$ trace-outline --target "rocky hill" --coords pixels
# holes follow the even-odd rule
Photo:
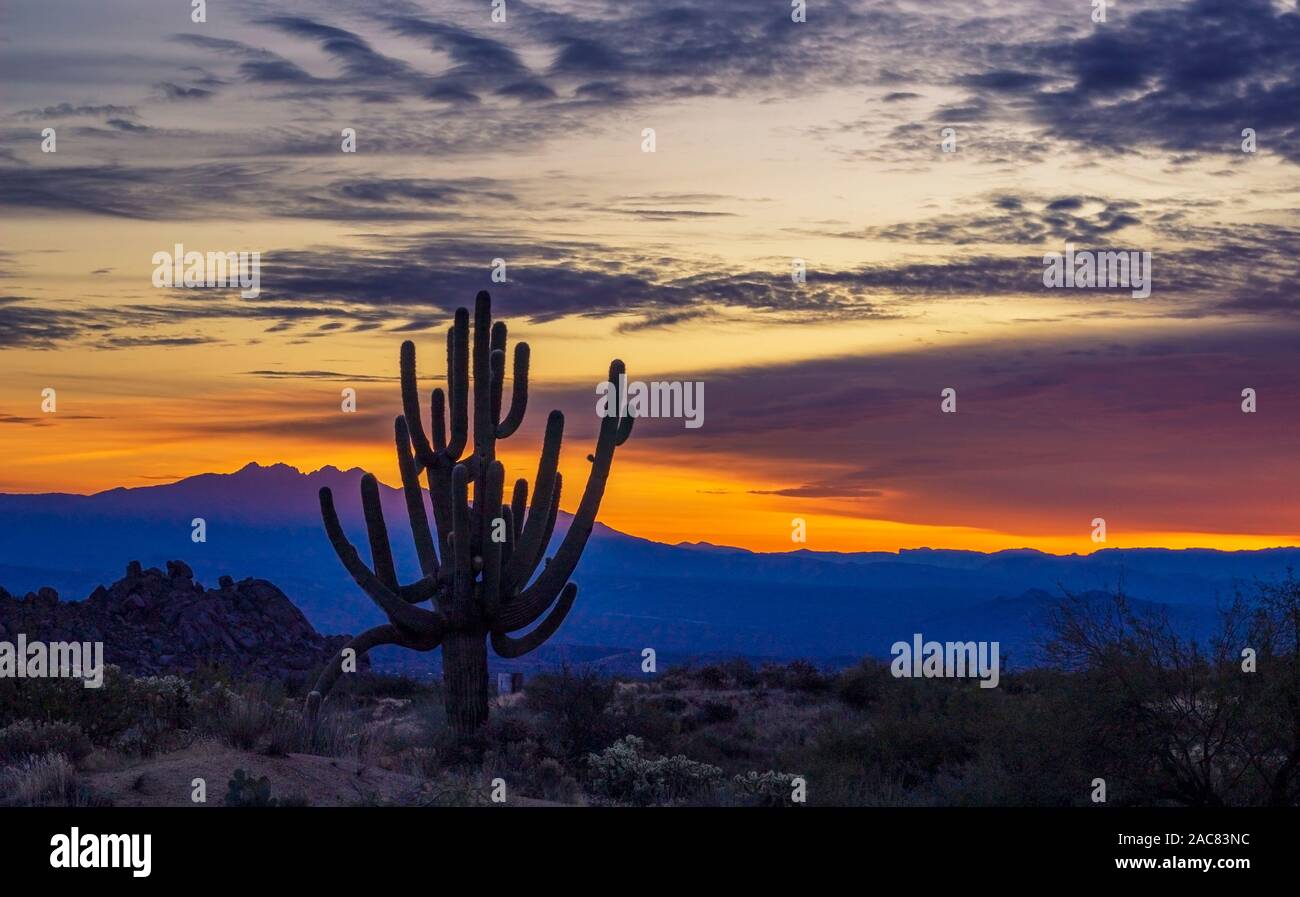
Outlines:
[[[312,676],[347,640],[341,636],[326,637],[319,634],[287,596],[269,581],[249,578],[236,582],[224,575],[216,589],[206,589],[194,579],[191,567],[180,561],[167,561],[165,572],[156,568],[143,569],[138,561],[130,562],[125,577],[106,588],[101,585],[84,601],[61,601],[57,592],[47,587],[18,598],[0,587],[0,640],[12,641],[22,632],[28,640],[104,642],[104,661],[139,675],[194,671],[197,667],[218,665],[237,674],[282,677]]]

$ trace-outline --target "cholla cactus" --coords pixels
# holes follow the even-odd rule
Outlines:
[[[516,480],[509,503],[504,500],[505,469],[496,456],[496,441],[513,435],[524,417],[528,399],[529,346],[523,342],[515,346],[513,388],[509,412],[502,418],[507,325],[492,322],[489,293],[480,291],[476,300],[472,359],[473,391],[471,406],[468,309],[458,309],[447,335],[448,389],[431,392],[432,442],[423,425],[418,392],[414,343],[407,341],[401,346],[401,387],[404,413],[395,420],[397,458],[422,579],[408,585],[398,584],[376,479],[368,473],[360,482],[371,556],[368,567],[342,531],[330,489],[321,489],[320,502],[326,531],[339,557],[353,578],[387,615],[389,622],[357,635],[347,646],[359,657],[377,645],[394,644],[423,652],[442,646],[446,711],[452,727],[463,732],[486,722],[488,702],[487,641],[501,657],[514,658],[534,650],[555,632],[573,604],[578,587],[569,581],[593,528],[616,448],[628,439],[634,419],[618,416],[619,395],[611,396],[614,415],[602,418],[588,482],[571,525],[553,558],[546,558],[560,502],[562,478],[557,469],[565,417],[557,409],[549,416],[531,499],[527,479]],[[311,718],[341,672],[342,651],[322,673],[307,701]],[[625,371],[621,360],[610,364],[609,381],[618,389]],[[434,518],[431,529],[419,475],[425,474]],[[462,458],[468,444],[470,409],[473,413],[473,452]],[[521,638],[509,635],[540,621],[540,625]]]

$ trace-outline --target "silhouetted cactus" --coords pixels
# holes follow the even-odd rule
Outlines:
[[[367,473],[360,486],[371,551],[371,566],[366,566],[342,530],[329,488],[319,491],[325,528],[337,554],[353,578],[387,615],[390,622],[361,633],[348,644],[359,657],[377,645],[394,644],[424,652],[442,646],[446,711],[451,725],[459,731],[470,730],[486,722],[488,701],[487,640],[501,657],[514,658],[534,650],[555,632],[573,604],[578,587],[569,581],[593,528],[616,448],[629,438],[633,417],[603,417],[587,485],[568,531],[554,556],[541,566],[555,526],[563,482],[557,468],[564,424],[562,412],[550,412],[530,503],[528,481],[517,479],[508,504],[504,500],[505,469],[495,456],[497,440],[511,436],[521,423],[528,401],[529,346],[519,342],[514,351],[514,381],[509,412],[502,418],[506,325],[492,322],[489,293],[480,292],[476,298],[472,359],[469,342],[469,314],[459,308],[447,333],[448,389],[431,392],[432,443],[422,423],[413,342],[401,346],[401,387],[404,413],[394,421],[397,455],[415,547],[423,577],[405,586],[398,584],[375,477]],[[322,673],[306,705],[311,718],[341,673],[342,651]],[[434,517],[430,528],[419,474],[425,473]],[[625,366],[617,359],[610,364],[609,381],[618,389]],[[468,443],[471,408],[473,420],[473,454],[462,457]],[[521,638],[509,635],[540,621],[540,625]],[[611,408],[620,408],[618,392],[611,395]],[[469,386],[472,360],[472,405]]]

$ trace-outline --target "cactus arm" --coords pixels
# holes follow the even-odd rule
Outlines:
[[[528,378],[530,359],[530,346],[524,342],[518,342],[515,347],[514,354],[512,395],[510,409],[506,417],[497,426],[496,433],[497,439],[504,439],[513,435],[522,422],[526,412],[528,397]]]
[[[526,479],[520,478],[515,481],[511,502],[512,515],[514,527],[514,536],[516,540],[521,535],[526,513],[528,496],[528,483]]]
[[[500,419],[505,369],[505,348],[507,341],[507,325],[500,320],[492,324],[490,348],[491,360],[491,409],[490,413],[494,431]]]
[[[536,554],[522,574],[518,584],[521,588],[526,585],[535,573],[545,556],[553,535],[561,499],[563,479],[562,474],[557,473],[549,511],[545,528],[542,536],[538,543]]]
[[[491,377],[489,403],[489,419],[491,423],[490,436],[492,441],[496,440],[497,423],[500,413],[505,366],[506,362],[504,350],[493,348],[490,355],[489,366]],[[495,342],[496,325],[494,325],[493,332]]]
[[[448,387],[449,391],[451,440],[447,447],[445,457],[451,461],[458,461],[468,441],[469,350],[468,311],[462,308],[455,313],[454,323],[448,334]]]
[[[430,635],[443,632],[446,621],[442,614],[410,605],[393,593],[362,561],[358,553],[344,533],[334,506],[331,490],[324,486],[319,493],[322,516],[327,534],[338,557],[359,587],[387,614],[391,622],[408,630],[414,635]]]
[[[538,553],[538,545],[543,534],[553,494],[564,425],[564,415],[556,409],[549,416],[534,489],[533,499],[521,537],[517,544],[504,579],[508,594],[513,594],[517,587],[522,585],[526,570]]]
[[[501,586],[503,543],[493,539],[496,519],[504,519],[508,530],[511,522],[502,516],[502,496],[505,473],[503,464],[499,460],[491,462],[486,479],[486,494],[483,499],[485,517],[487,525],[483,532],[482,547],[484,565],[481,587],[481,600],[484,613],[490,619],[495,616],[501,601]]]
[[[307,704],[309,717],[314,717],[321,701],[327,696],[342,674],[342,663],[345,651],[352,648],[358,660],[376,646],[394,644],[418,650],[431,650],[440,644],[442,633],[432,634],[423,638],[411,638],[404,636],[398,628],[390,623],[371,628],[351,639],[335,656],[321,673],[308,697]]]
[[[407,340],[400,345],[400,385],[404,416],[407,420],[411,443],[413,444],[416,458],[423,467],[433,464],[434,451],[428,440],[424,429],[419,402],[418,382],[416,368],[415,346],[413,341]],[[438,424],[435,411],[435,427]]]
[[[593,528],[612,463],[621,422],[615,415],[602,418],[596,451],[592,458],[592,467],[581,501],[563,541],[555,555],[532,584],[519,593],[516,599],[505,606],[500,615],[506,631],[513,631],[528,625],[525,621],[535,619],[571,577]],[[617,384],[623,371],[622,362],[615,360],[610,366],[610,382]]]
[[[449,468],[441,465],[427,470],[426,474],[429,494],[434,515],[435,536],[441,565],[440,572],[443,577],[449,576],[451,568],[450,560],[451,554],[449,536],[452,529],[451,472]]]
[[[433,430],[433,444],[435,452],[445,453],[447,446],[447,437],[445,415],[445,394],[441,388],[436,388],[431,392],[430,401]]]
[[[554,607],[544,621],[533,630],[522,637],[514,638],[501,631],[494,629],[491,634],[491,643],[495,652],[503,658],[515,658],[533,651],[548,639],[559,627],[574,603],[577,591],[577,584],[570,582],[563,588]]]
[[[380,645],[396,643],[397,629],[391,624],[384,624],[369,629],[350,640],[323,669],[307,699],[307,710],[309,718],[314,718],[321,702],[329,693],[342,673],[342,665],[345,651],[352,649],[358,659],[371,649]]]
[[[371,552],[372,568],[377,579],[389,590],[395,592],[398,587],[397,577],[392,553],[379,495],[377,479],[371,474],[367,473],[362,477],[360,488],[364,515]]]
[[[476,298],[474,320],[473,375],[474,379],[473,400],[473,425],[474,453],[486,462],[493,459],[495,423],[491,413],[492,369],[490,300],[486,291],[480,291]],[[484,479],[487,471],[483,467],[477,479]]]
[[[635,418],[630,414],[622,419],[617,430],[614,446],[622,446],[627,440],[631,434]]]
[[[439,571],[439,563],[425,507],[423,494],[415,462],[412,457],[409,432],[405,416],[397,416],[394,425],[398,460],[413,540],[422,572],[427,577],[436,577]]]
[[[432,598],[436,598],[443,589],[443,581],[434,577],[427,576],[409,585],[399,587],[397,595],[409,604],[417,604]]]

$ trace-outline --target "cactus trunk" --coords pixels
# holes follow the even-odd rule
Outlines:
[[[473,731],[486,722],[488,714],[488,679],[486,631],[459,631],[446,634],[442,644],[442,658],[444,693],[444,703],[449,724],[454,731],[463,733]]]

